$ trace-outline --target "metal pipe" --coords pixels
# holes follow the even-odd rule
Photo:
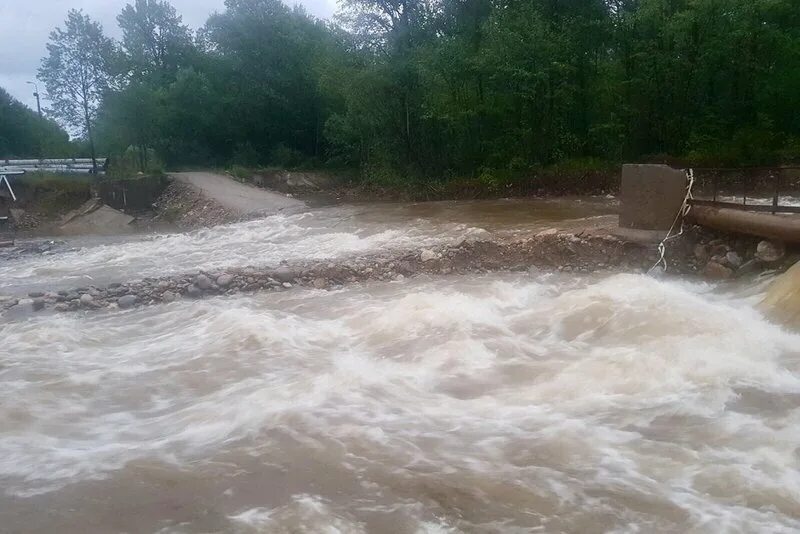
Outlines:
[[[689,213],[688,219],[697,224],[722,231],[741,233],[769,239],[774,239],[789,243],[800,243],[800,218],[794,217],[752,212],[733,209],[694,205]]]

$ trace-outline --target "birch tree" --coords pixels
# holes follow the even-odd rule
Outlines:
[[[37,76],[46,85],[47,97],[51,103],[49,114],[66,125],[79,130],[89,141],[94,172],[97,173],[97,167],[93,129],[93,125],[98,107],[109,84],[108,64],[114,49],[113,41],[104,36],[101,25],[80,11],[74,9],[69,11],[63,28],[56,28],[50,35],[50,39],[47,45],[48,55],[43,58]]]

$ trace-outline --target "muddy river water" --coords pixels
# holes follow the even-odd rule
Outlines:
[[[525,273],[429,277],[347,286],[336,291],[300,290],[186,301],[137,309],[0,318],[0,532],[107,533],[309,532],[346,533],[572,532],[792,532],[800,528],[800,336],[767,322],[755,307],[763,288],[741,285],[730,287],[636,274],[584,275],[530,271]],[[0,294],[211,268],[277,262],[294,258],[343,258],[387,247],[410,248],[480,236],[504,237],[560,224],[592,224],[613,210],[603,199],[554,203],[498,202],[327,208],[302,215],[279,216],[184,234],[70,241],[47,256],[23,254],[0,263]]]

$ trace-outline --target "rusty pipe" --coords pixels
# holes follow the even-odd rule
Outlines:
[[[719,208],[708,206],[693,206],[687,216],[688,221],[720,231],[740,233],[791,243],[800,243],[800,216],[794,215],[776,215],[760,212],[751,212],[727,208]]]

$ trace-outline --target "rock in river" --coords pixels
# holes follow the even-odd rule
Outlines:
[[[290,282],[295,278],[295,273],[289,267],[285,266],[279,266],[274,272],[272,276],[281,282]]]
[[[195,278],[194,282],[196,286],[202,290],[208,290],[213,287],[213,283],[209,277],[203,274],[201,274],[196,277]]]
[[[233,281],[233,277],[228,274],[224,274],[219,276],[216,280],[217,285],[224,288],[230,286]]]
[[[728,279],[733,275],[733,271],[729,268],[715,261],[710,261],[705,268],[705,275],[709,277],[709,278],[721,280]]]
[[[425,249],[421,252],[420,257],[421,262],[426,262],[434,260],[438,257],[437,256],[435,252],[429,249]]]
[[[123,309],[131,308],[135,305],[138,299],[135,295],[126,295],[119,298],[117,302],[118,306]]]
[[[785,256],[785,246],[781,242],[760,241],[758,244],[755,256],[760,260],[769,263],[777,262]]]
[[[742,265],[743,261],[739,254],[734,251],[729,251],[725,257],[726,261],[731,268],[738,269]]]

